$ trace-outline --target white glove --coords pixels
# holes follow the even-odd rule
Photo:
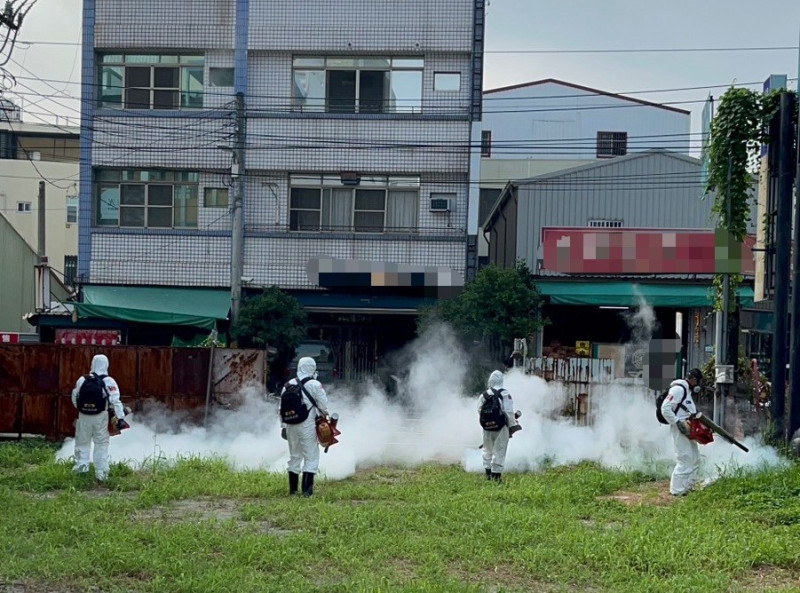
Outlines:
[[[676,422],[676,425],[679,430],[683,435],[688,437],[690,433],[690,428],[688,422],[680,420]]]

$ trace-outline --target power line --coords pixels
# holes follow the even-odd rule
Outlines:
[[[726,52],[797,51],[798,46],[741,46],[737,47],[698,47],[692,48],[684,47],[662,48],[595,48],[573,49],[518,49],[484,50],[484,54],[575,54],[596,53],[600,54],[607,53],[691,53]],[[64,46],[71,46],[82,45],[79,41],[68,42],[64,41],[26,40],[20,40],[16,43],[23,45]]]

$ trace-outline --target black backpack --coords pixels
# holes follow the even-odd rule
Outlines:
[[[486,391],[484,402],[481,407],[479,417],[480,424],[484,430],[491,431],[500,431],[507,423],[507,418],[502,405],[502,397],[501,392],[492,388]]]
[[[669,424],[663,416],[661,411],[661,407],[669,392],[668,388],[666,391],[660,394],[656,398],[656,415],[658,422],[665,425]],[[688,391],[683,384],[678,384],[684,389],[684,394],[677,407],[686,409],[683,405],[684,401],[688,395]]]
[[[280,415],[282,422],[292,425],[304,422],[310,414],[310,410],[303,402],[304,392],[315,405],[315,402],[304,388],[304,384],[313,377],[307,377],[302,380],[294,379],[286,383],[281,395],[280,411]]]
[[[108,406],[107,400],[108,396],[108,392],[104,382],[104,375],[99,376],[94,374],[84,375],[84,381],[79,391],[77,398],[77,407],[79,412],[88,415],[96,415],[105,412]]]

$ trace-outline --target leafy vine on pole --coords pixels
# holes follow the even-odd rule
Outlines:
[[[721,97],[718,109],[712,121],[709,142],[705,150],[708,161],[708,176],[705,189],[705,194],[714,193],[712,212],[719,217],[719,225],[730,232],[734,240],[740,243],[744,241],[750,216],[750,204],[753,181],[752,177],[761,144],[766,142],[768,137],[768,123],[778,107],[778,91],[763,94],[749,89],[732,87]],[[715,310],[722,310],[722,275],[716,274],[714,282],[717,296],[714,300]],[[731,298],[737,303],[738,287],[742,280],[741,275],[730,275]]]

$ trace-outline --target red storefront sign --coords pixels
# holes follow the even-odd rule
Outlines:
[[[13,332],[0,332],[0,344],[18,344],[20,340],[19,333]]]
[[[621,229],[617,230],[544,228],[542,232],[544,270],[569,274],[715,274],[720,266],[734,267],[740,273],[753,276],[755,269],[752,248],[755,243],[755,237],[747,236],[739,254],[715,247],[715,231]]]
[[[55,343],[59,344],[76,345],[93,345],[110,346],[119,344],[121,340],[120,331],[116,330],[80,329],[56,329]]]

